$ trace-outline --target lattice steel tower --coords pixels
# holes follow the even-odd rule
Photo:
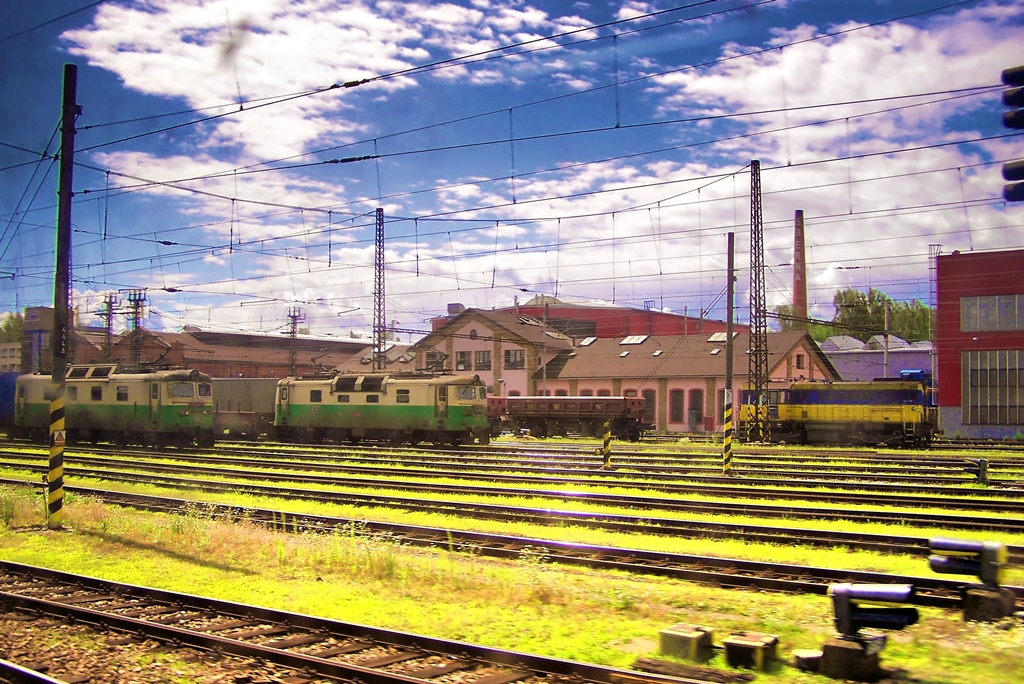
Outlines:
[[[750,252],[750,341],[748,382],[752,397],[758,409],[749,423],[747,441],[767,441],[770,436],[768,413],[768,384],[769,380],[766,301],[764,274],[763,224],[762,215],[760,172],[759,160],[752,160],[750,202],[751,213],[750,226],[751,243]]]
[[[373,371],[384,371],[386,366],[385,337],[387,329],[385,313],[385,285],[384,270],[385,266],[384,245],[384,208],[376,208],[376,218],[375,277],[373,294],[374,298],[374,336],[372,365]]]

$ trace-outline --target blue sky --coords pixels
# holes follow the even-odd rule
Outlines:
[[[601,301],[723,318],[727,232],[736,232],[739,320],[748,319],[750,159],[760,159],[768,306],[791,302],[793,212],[805,211],[809,298],[814,316],[830,318],[836,289],[874,287],[901,301],[929,297],[929,244],[943,251],[1024,248],[1024,207],[1002,203],[1001,163],[1024,156],[1023,139],[1000,126],[1000,71],[1024,63],[1024,2],[1007,0],[713,0],[682,2],[556,2],[492,0],[435,3],[316,0],[126,0],[0,3],[0,311],[52,303],[57,165],[43,154],[57,151],[63,63],[79,66],[72,284],[82,323],[93,323],[107,293],[144,287],[149,305],[146,327],[174,330],[186,325],[238,331],[280,331],[291,307],[301,307],[312,334],[369,334],[373,321],[374,210],[385,208],[386,318],[404,329],[421,330],[451,302],[489,309],[545,293],[570,302]]]

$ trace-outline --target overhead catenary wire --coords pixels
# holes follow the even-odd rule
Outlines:
[[[423,221],[438,220],[455,220],[456,217],[440,215],[436,217],[423,217]],[[294,207],[293,211],[302,211],[306,209],[312,209],[307,207]],[[551,220],[561,220],[562,216],[553,216]],[[493,219],[488,218],[486,219],[473,219],[476,220],[485,220],[489,221]],[[243,201],[239,198],[232,198],[233,202],[236,199]],[[328,224],[330,224],[332,220],[328,219]],[[417,226],[418,224],[419,216],[417,218]],[[597,214],[595,215],[599,216],[602,214]],[[284,240],[288,238],[280,238]],[[623,210],[616,210],[621,212]]]

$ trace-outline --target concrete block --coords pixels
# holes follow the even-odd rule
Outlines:
[[[995,622],[1013,614],[1015,607],[1015,594],[1009,589],[1002,587],[994,589],[986,587],[971,587],[964,592],[964,621]]]
[[[866,643],[862,640],[835,638],[826,643],[823,647],[822,657],[819,664],[818,673],[830,678],[856,681],[873,682],[881,677],[881,669],[879,663],[879,654],[880,648],[874,648],[871,643]]]
[[[727,663],[732,667],[749,668],[762,671],[777,657],[778,636],[756,632],[739,632],[731,635],[723,641]]]
[[[681,623],[660,631],[660,650],[661,654],[694,661],[703,661],[709,659],[711,654],[714,629],[707,627]]]
[[[792,652],[794,666],[799,670],[807,672],[817,672],[823,655],[823,651],[816,649],[797,649]]]

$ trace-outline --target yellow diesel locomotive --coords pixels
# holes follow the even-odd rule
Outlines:
[[[930,374],[919,370],[906,370],[898,378],[853,382],[794,382],[782,387],[770,387],[759,406],[753,391],[747,388],[743,390],[739,414],[737,437],[738,441],[749,441],[751,435],[756,433],[754,425],[758,409],[767,419],[769,433],[767,441],[776,443],[846,445],[880,445],[907,447],[927,447],[938,432],[937,415]]]

